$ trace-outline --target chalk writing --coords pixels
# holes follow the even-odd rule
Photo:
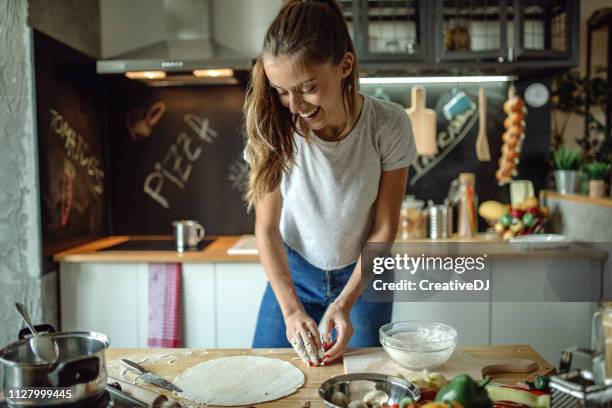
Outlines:
[[[446,157],[461,141],[474,126],[478,117],[476,114],[476,106],[473,102],[469,110],[457,116],[450,121],[445,131],[440,132],[437,136],[438,153],[433,156],[419,156],[413,165],[415,173],[410,179],[410,185],[413,185]]]
[[[145,177],[143,191],[156,202],[164,208],[170,208],[170,202],[163,192],[164,186],[164,182],[167,180],[175,185],[180,189],[184,189],[190,177],[193,168],[193,164],[198,160],[203,150],[203,144],[208,143],[213,143],[218,136],[217,132],[209,126],[209,119],[200,117],[194,114],[186,114],[183,118],[185,122],[195,134],[195,136],[182,132],[177,136],[175,141],[169,148],[162,160],[154,164],[154,170]]]
[[[229,173],[227,178],[231,184],[231,189],[242,193],[246,192],[248,185],[249,167],[248,163],[241,158],[237,158],[230,164],[229,169]]]
[[[79,166],[85,169],[87,174],[94,180],[94,184],[93,189],[96,193],[101,194],[105,191],[103,181],[105,174],[98,159],[94,155],[91,151],[89,144],[82,135],[75,131],[75,130],[60,113],[53,109],[49,109],[51,116],[50,127],[55,134],[63,141],[63,145],[66,157],[74,162]]]
[[[73,180],[76,174],[76,172],[73,165],[70,161],[65,159],[64,162],[64,170],[62,180],[61,203],[60,212],[60,222],[62,226],[66,226],[68,222],[73,200]]]

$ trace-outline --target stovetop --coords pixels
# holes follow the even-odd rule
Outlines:
[[[140,251],[144,250],[159,251],[176,251],[176,245],[174,240],[141,240],[133,239],[135,240],[130,240],[99,250],[100,251]],[[196,248],[185,248],[185,251],[200,251],[214,241],[205,239],[198,244]]]
[[[56,405],[53,407],[70,408],[107,408],[112,407],[117,408],[140,407],[148,407],[145,403],[135,399],[111,386],[107,385],[106,389],[102,396],[93,401],[89,400],[78,403]],[[2,400],[0,403],[0,408],[8,407],[12,407],[15,405],[9,405],[8,402]]]

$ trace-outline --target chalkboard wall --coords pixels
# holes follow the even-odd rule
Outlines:
[[[442,203],[447,194],[450,183],[462,172],[471,172],[476,174],[476,187],[480,202],[491,200],[509,202],[509,185],[498,186],[495,174],[501,153],[503,122],[507,115],[503,112],[503,104],[507,98],[509,82],[471,83],[456,83],[446,84],[420,84],[426,89],[427,107],[436,111],[437,141],[445,140],[445,147],[440,148],[437,156],[430,160],[420,158],[410,170],[410,178],[407,188],[408,193],[425,200],[431,199],[436,203]],[[527,106],[525,137],[519,162],[517,179],[528,179],[532,181],[537,192],[545,187],[549,171],[546,165],[549,153],[550,133],[550,101],[543,106],[536,108]],[[480,86],[485,89],[487,101],[487,119],[486,126],[491,155],[491,162],[481,162],[476,158],[475,145],[479,127],[478,114],[478,94]],[[475,109],[468,112],[461,120],[447,121],[443,115],[442,108],[452,97],[453,90],[463,91],[472,101]],[[394,101],[408,108],[411,103],[411,85],[407,84],[382,85],[383,92]],[[515,84],[518,95],[523,96],[524,88],[534,82],[540,82],[550,89],[550,78],[532,78],[527,81],[517,81]],[[367,85],[361,88],[366,93],[373,94],[377,86]]]
[[[244,141],[241,131],[244,85],[158,88],[147,87],[137,82],[114,78],[108,82],[108,125],[112,186],[111,196],[114,234],[155,234],[170,233],[172,220],[189,218],[201,221],[210,234],[230,234],[253,233],[253,215],[246,213],[242,197],[247,168],[241,158]],[[408,193],[440,204],[446,196],[449,185],[461,172],[474,172],[477,177],[477,190],[480,202],[487,200],[509,201],[509,186],[498,186],[495,178],[502,141],[504,113],[503,104],[507,97],[509,82],[478,84],[426,84],[427,106],[437,111],[437,139],[448,141],[437,157],[429,160],[421,158],[411,169]],[[528,107],[526,134],[517,179],[531,179],[537,191],[546,185],[548,170],[545,165],[549,148],[550,108],[548,104],[540,108]],[[478,92],[480,85],[485,88],[487,99],[487,131],[492,158],[490,162],[479,162],[475,153],[475,143],[478,132]],[[464,91],[474,103],[473,108],[459,123],[446,121],[441,110],[456,90]],[[409,107],[411,85],[385,85],[382,90],[395,102]],[[530,82],[539,81],[549,87],[549,79],[544,78],[528,81],[519,81],[515,84],[520,95]],[[363,92],[373,94],[376,87],[369,85],[362,88]]]
[[[219,85],[155,88],[125,79],[113,78],[107,82],[108,133],[112,184],[112,209],[113,229],[115,234],[167,234],[172,232],[171,221],[182,219],[195,219],[203,224],[208,234],[239,234],[253,232],[253,214],[247,214],[242,198],[247,168],[242,158],[244,140],[241,132],[242,112],[245,90],[244,85]]]
[[[38,140],[42,230],[45,255],[106,235],[109,231],[107,204],[108,180],[105,162],[105,151],[103,141],[103,90],[101,81],[95,71],[95,60],[39,32],[34,30],[34,47]]]

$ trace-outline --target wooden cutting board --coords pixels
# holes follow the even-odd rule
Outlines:
[[[520,372],[528,374],[525,379],[533,381],[537,375],[547,375],[553,373],[555,369],[547,363],[527,355],[517,358],[516,353],[506,356],[500,354],[487,356],[480,353],[473,353],[458,347],[452,356],[443,366],[430,370],[444,374],[448,379],[460,374],[468,374],[475,379],[483,379],[483,374],[488,375],[498,382],[516,382],[516,377],[507,374]],[[370,348],[347,352],[344,357],[344,365],[345,373],[354,373],[365,372],[398,375],[409,378],[419,371],[412,371],[401,367],[394,363],[382,348]]]
[[[436,120],[436,113],[431,109],[426,108],[425,104],[426,100],[425,88],[418,86],[413,86],[411,92],[411,107],[405,110],[411,121],[418,154],[426,156],[430,156],[437,153]]]

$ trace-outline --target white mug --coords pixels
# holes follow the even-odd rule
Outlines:
[[[176,243],[176,248],[178,252],[183,252],[185,248],[196,248],[199,243],[205,238],[205,230],[203,226],[195,221],[191,220],[181,220],[179,221],[174,221],[173,224]]]

